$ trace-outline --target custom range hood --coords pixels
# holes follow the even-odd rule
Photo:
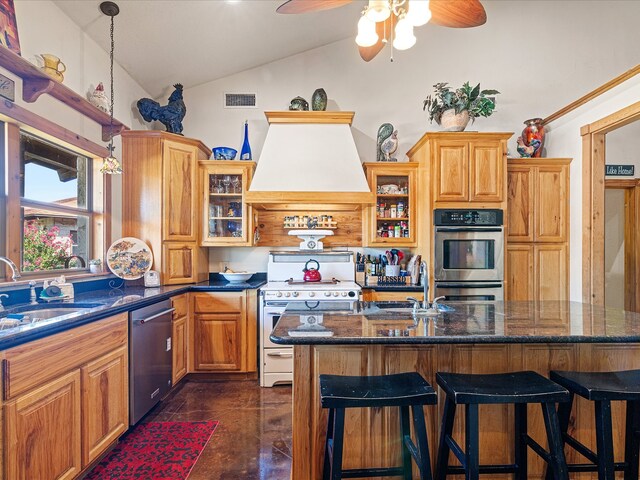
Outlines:
[[[318,204],[351,207],[372,204],[375,200],[374,194],[370,191],[350,128],[354,112],[279,111],[265,113],[270,125],[260,157],[248,191],[245,196],[246,202],[268,209],[277,205],[297,206]]]

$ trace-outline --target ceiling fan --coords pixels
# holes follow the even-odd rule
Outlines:
[[[412,27],[422,25],[428,21],[441,26],[453,28],[467,28],[479,26],[486,22],[486,13],[479,0],[369,0],[358,23],[358,36],[356,40],[361,58],[368,62],[374,58],[391,39],[394,47],[399,50],[410,48],[416,42]],[[349,4],[353,0],[287,0],[276,9],[279,14],[297,14],[332,9]]]

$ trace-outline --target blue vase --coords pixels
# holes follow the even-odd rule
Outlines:
[[[252,160],[252,155],[250,146],[248,138],[248,123],[249,122],[245,121],[244,135],[244,139],[243,144],[241,150],[240,160]]]

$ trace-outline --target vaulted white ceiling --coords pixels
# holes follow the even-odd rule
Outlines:
[[[188,88],[302,52],[355,35],[356,24],[365,2],[360,0],[339,9],[301,15],[279,15],[274,10],[285,0],[180,0],[174,1],[116,0],[121,12],[115,18],[115,60],[154,97],[161,96],[172,83],[179,81]],[[63,11],[105,50],[109,51],[109,18],[99,11],[100,0],[53,0]]]

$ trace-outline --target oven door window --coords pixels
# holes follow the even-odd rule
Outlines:
[[[281,315],[277,315],[273,314],[275,315],[270,315],[271,319],[271,330],[272,332],[276,325],[276,324],[280,318]]]
[[[443,265],[444,269],[482,270],[491,270],[495,268],[495,241],[490,239],[484,240],[461,240],[454,239],[443,241]]]

